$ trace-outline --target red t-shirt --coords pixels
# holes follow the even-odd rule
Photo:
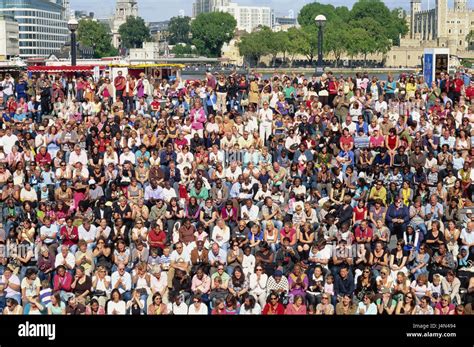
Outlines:
[[[285,308],[284,307],[281,303],[279,303],[274,307],[269,303],[267,303],[264,308],[262,312],[263,315],[284,315]]]
[[[43,166],[47,164],[50,164],[52,160],[51,157],[51,156],[48,152],[44,155],[43,155],[40,153],[37,154],[35,158],[35,161],[41,166]]]
[[[151,247],[157,247],[163,249],[166,242],[166,235],[163,230],[157,231],[153,229],[149,232],[148,239],[149,243]]]
[[[358,238],[365,238],[365,239],[369,238],[373,238],[373,232],[371,228],[366,228],[363,232],[362,229],[359,227],[357,227],[355,231],[355,237]]]

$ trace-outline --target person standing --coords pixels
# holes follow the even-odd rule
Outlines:
[[[125,78],[122,74],[122,71],[118,71],[117,75],[114,80],[115,93],[116,99],[124,100],[123,99],[124,93],[126,86],[127,82]]]

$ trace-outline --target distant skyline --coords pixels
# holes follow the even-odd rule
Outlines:
[[[147,21],[163,21],[175,16],[178,16],[180,12],[187,16],[191,16],[193,0],[138,0],[139,14]],[[277,15],[288,15],[289,10],[293,10],[296,17],[303,5],[314,1],[308,0],[231,0],[242,5],[265,6],[272,7]],[[70,0],[72,10],[83,10],[89,12],[94,12],[98,18],[103,18],[111,16],[115,9],[116,0],[104,0],[100,1],[94,0]],[[389,0],[384,1],[389,8],[402,7],[407,10],[409,10],[410,0]],[[350,8],[357,0],[323,0],[319,3],[331,4],[335,6],[346,6]],[[435,5],[435,0],[422,0],[422,8],[426,9]],[[470,8],[474,7],[474,0],[468,0]],[[448,3],[452,6],[453,0]]]

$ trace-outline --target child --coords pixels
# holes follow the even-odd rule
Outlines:
[[[334,276],[330,274],[326,277],[326,281],[324,285],[323,292],[332,296],[334,296]]]
[[[44,280],[41,282],[41,286],[42,288],[40,292],[39,297],[41,303],[44,307],[48,306],[51,302],[52,290],[50,284],[48,280]]]
[[[434,274],[433,277],[433,282],[429,284],[428,290],[430,293],[432,306],[436,306],[437,303],[440,302],[441,297],[442,293],[441,280],[441,276],[438,274]]]
[[[168,271],[170,267],[171,260],[170,255],[170,247],[168,244],[163,250],[163,254],[160,258],[159,265],[160,263],[162,271]]]

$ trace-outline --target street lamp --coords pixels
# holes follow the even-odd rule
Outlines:
[[[77,55],[76,50],[76,32],[78,28],[79,24],[75,17],[71,17],[67,24],[69,31],[70,29],[71,35],[71,66],[76,66]]]
[[[322,75],[324,70],[323,65],[323,28],[325,24],[327,19],[324,15],[319,15],[315,17],[315,21],[318,28],[318,58],[316,70],[316,75],[321,76]]]

